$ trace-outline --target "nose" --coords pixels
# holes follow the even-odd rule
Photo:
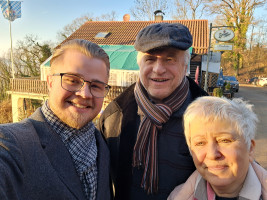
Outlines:
[[[80,90],[75,93],[75,94],[80,96],[84,98],[91,98],[94,96],[91,94],[90,87],[90,83],[86,82],[85,82],[83,86]]]
[[[218,144],[215,142],[211,142],[213,143],[208,144],[207,153],[206,152],[206,157],[212,160],[214,160],[218,159],[222,157],[222,153],[220,151]]]
[[[155,64],[153,68],[153,72],[157,74],[162,74],[166,72],[166,68],[163,61],[161,59],[157,59],[157,62],[156,60]]]

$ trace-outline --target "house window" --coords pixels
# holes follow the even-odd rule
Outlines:
[[[109,32],[99,32],[99,34],[98,32],[94,38],[97,39],[104,39],[108,37],[111,33]]]

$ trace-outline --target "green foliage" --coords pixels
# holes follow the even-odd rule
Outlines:
[[[227,90],[231,90],[231,87],[230,82],[227,82],[226,86],[225,84],[225,89]]]
[[[223,95],[223,90],[220,88],[214,88],[213,91],[213,96],[220,97],[224,96]]]

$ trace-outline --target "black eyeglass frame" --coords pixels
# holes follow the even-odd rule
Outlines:
[[[103,82],[99,81],[87,81],[85,80],[81,77],[75,74],[67,73],[54,73],[56,74],[52,74],[52,76],[60,76],[61,78],[61,87],[67,91],[72,92],[77,92],[81,90],[84,86],[85,81],[86,82],[89,83],[89,88],[91,95],[97,98],[104,98],[108,93],[111,87],[111,86]],[[68,75],[75,76],[82,80],[83,80],[83,82],[80,88],[77,90],[72,91],[67,89],[63,87],[62,82],[62,78],[64,75]],[[106,92],[104,96],[102,97],[98,97],[93,94],[91,90],[91,84],[93,83],[96,82],[104,85],[105,87]]]

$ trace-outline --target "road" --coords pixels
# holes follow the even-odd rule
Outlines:
[[[234,97],[241,97],[245,100],[249,101],[250,103],[254,105],[254,110],[260,120],[258,125],[256,139],[256,144],[255,157],[258,162],[266,169],[267,169],[267,87],[257,87],[253,85],[241,85],[238,93],[235,93]]]

